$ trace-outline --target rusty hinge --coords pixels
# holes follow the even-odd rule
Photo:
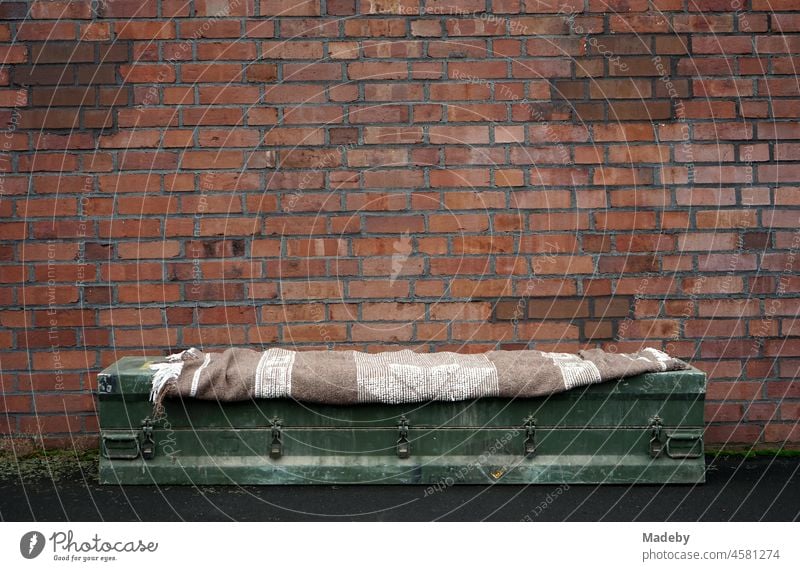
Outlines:
[[[411,453],[410,444],[408,437],[408,426],[409,426],[407,418],[403,415],[398,422],[398,438],[396,447],[396,451],[398,458],[405,459],[409,458]]]

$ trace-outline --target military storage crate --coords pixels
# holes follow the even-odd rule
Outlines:
[[[576,388],[544,398],[512,399],[486,398],[464,401],[405,404],[317,405],[282,399],[261,399],[243,402],[220,402],[186,398],[166,399],[163,412],[155,418],[149,397],[153,372],[148,365],[165,360],[159,357],[125,357],[99,374],[98,385],[101,440],[100,479],[103,484],[375,484],[682,483],[704,483],[703,416],[706,376],[698,369],[648,374]]]

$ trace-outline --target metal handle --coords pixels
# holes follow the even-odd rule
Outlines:
[[[702,430],[699,432],[681,432],[667,433],[667,436],[664,451],[669,458],[676,459],[693,459],[700,458],[704,453],[704,447]],[[673,441],[696,442],[700,442],[699,452],[691,452],[694,447],[694,443],[689,452],[673,452],[670,445]]]
[[[138,434],[134,433],[132,434],[103,434],[101,439],[102,445],[102,453],[105,458],[112,459],[134,460],[140,456],[141,450]],[[135,452],[122,452],[109,449],[108,442],[123,443],[132,443],[135,447]]]

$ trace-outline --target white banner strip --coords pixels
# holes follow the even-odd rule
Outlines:
[[[675,569],[731,570],[736,569],[800,569],[797,537],[798,525],[777,523],[695,523],[679,524],[645,523],[213,523],[32,523],[0,523],[0,560],[4,569],[22,570],[95,568],[112,570],[175,569],[249,569],[253,564],[270,569],[297,569],[406,571],[410,568],[472,570],[508,569],[511,564],[520,569],[571,568],[581,565],[594,569]]]

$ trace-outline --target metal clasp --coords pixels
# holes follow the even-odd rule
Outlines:
[[[409,426],[407,418],[403,415],[398,422],[398,432],[399,436],[397,442],[396,451],[398,458],[405,459],[409,458],[411,452],[410,447],[410,443],[408,439],[408,428]]]
[[[142,457],[146,460],[154,459],[155,453],[155,444],[153,434],[152,420],[148,417],[143,420],[142,425],[142,438],[141,449]]]
[[[650,429],[651,437],[649,443],[649,453],[652,458],[659,458],[664,450],[664,446],[662,442],[663,424],[662,419],[657,415],[650,419]]]
[[[536,425],[536,419],[531,415],[530,415],[524,419],[525,436],[526,436],[524,443],[524,457],[530,457],[535,455],[536,449],[535,435]]]
[[[270,458],[277,459],[281,457],[283,453],[282,446],[282,427],[279,419],[275,418],[272,422],[271,427],[271,443],[269,453]]]

